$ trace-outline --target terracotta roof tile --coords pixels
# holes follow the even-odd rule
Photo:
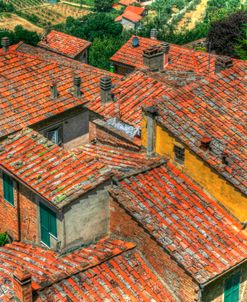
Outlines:
[[[112,193],[115,197],[144,228],[175,258],[177,262],[185,268],[198,282],[202,284],[208,281],[212,278],[226,271],[235,265],[247,259],[247,237],[245,231],[242,230],[242,226],[238,223],[213,200],[208,197],[205,193],[175,167],[170,162],[166,165],[162,165],[146,172],[131,176],[122,180],[119,185],[119,188],[112,189]]]
[[[32,277],[32,286],[35,291],[40,290],[62,280],[78,273],[89,269],[125,251],[133,248],[134,244],[115,239],[109,239],[105,238],[100,240],[100,241],[87,247],[81,248],[70,253],[62,256],[51,250],[19,242],[13,242],[12,244],[8,244],[0,248],[0,300],[9,301],[13,295],[12,280],[12,275],[16,270],[20,266],[24,267],[26,271],[30,273]]]
[[[246,78],[247,72],[247,64],[243,61],[237,61],[233,67],[220,73],[219,75],[199,80],[196,83],[180,89],[180,91],[171,98],[171,94],[163,97],[158,100],[157,105],[159,112],[158,121],[161,123],[183,142],[192,150],[205,160],[236,187],[247,195],[247,188],[246,180],[247,170],[247,152],[246,148],[247,142],[246,119],[247,103],[246,105],[247,93],[247,82]],[[203,136],[211,137],[210,150],[205,152],[200,147],[200,141]],[[223,153],[227,153],[228,165],[223,162]]]
[[[53,30],[38,44],[38,45],[49,50],[51,50],[69,57],[74,58],[82,52],[91,45],[91,42],[60,32]]]
[[[75,107],[82,105],[100,95],[100,88],[99,84],[100,80],[107,72],[90,66],[85,64],[79,64],[80,69],[61,64],[50,60],[44,60],[39,57],[10,51],[9,53],[0,56],[0,108],[1,112],[0,121],[0,137],[21,129],[24,127],[31,125]],[[72,95],[73,77],[75,73],[82,77],[82,89],[83,95],[80,99],[76,98]],[[51,99],[50,94],[50,86],[53,81],[57,82],[59,94],[58,99]],[[121,77],[112,74],[113,82]]]
[[[0,166],[9,171],[23,182],[34,190],[47,200],[51,202],[57,207],[62,207],[72,200],[77,198],[86,192],[96,187],[107,180],[111,177],[111,169],[93,157],[85,153],[81,154],[79,159],[75,154],[66,151],[51,142],[38,133],[30,129],[25,129],[10,137],[1,143],[0,158]]]
[[[134,23],[136,23],[141,21],[143,17],[140,15],[130,11],[125,11],[122,16],[122,18],[126,19]]]
[[[120,0],[119,3],[119,4],[124,6],[128,6],[137,2],[136,0]]]
[[[40,292],[37,302],[46,301],[52,298],[56,301],[89,301],[107,301],[111,302],[118,301],[144,301],[148,302],[150,301],[171,302],[175,300],[166,287],[159,279],[155,273],[150,269],[146,261],[140,253],[136,251],[131,251],[115,257],[93,268],[62,281]]]
[[[143,7],[132,6],[128,6],[125,10],[125,12],[130,12],[138,15],[142,15],[145,10],[145,8]]]

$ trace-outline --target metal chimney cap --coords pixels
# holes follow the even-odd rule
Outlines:
[[[170,49],[170,44],[167,42],[163,42],[162,46],[163,44],[164,53],[167,54],[168,54],[168,53]]]
[[[157,37],[158,31],[156,28],[152,28],[154,29],[151,29],[150,33],[150,37],[151,39],[155,39],[156,41]]]
[[[75,86],[80,86],[81,84],[81,77],[77,75],[75,76],[74,77],[73,81]]]
[[[101,78],[100,79],[100,85],[101,89],[106,90],[110,90],[112,87],[112,80],[110,76],[105,76]]]

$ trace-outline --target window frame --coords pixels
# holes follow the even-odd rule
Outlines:
[[[239,302],[240,293],[241,285],[241,272],[239,271],[232,274],[226,279],[225,278],[224,287],[224,302],[232,301],[232,295],[236,292],[236,288],[238,290],[237,294],[237,298],[236,302]],[[235,285],[234,283],[234,279],[237,279],[238,282]],[[230,289],[228,288],[227,287],[230,281],[231,285]],[[230,299],[229,300],[229,296],[230,294]],[[230,290],[230,293],[229,292]]]
[[[174,145],[173,150],[174,154],[174,158],[176,162],[180,164],[184,164],[185,158],[185,148],[182,146],[175,144]]]
[[[45,132],[45,137],[54,143],[55,144],[59,145],[57,146],[62,146],[63,144],[63,135],[62,126],[60,125],[57,126],[49,129],[48,128]],[[50,139],[49,139],[48,134],[52,132],[56,132],[57,130],[57,138],[58,142],[55,142]]]
[[[5,201],[9,203],[9,204],[13,206],[15,205],[14,190],[14,181],[12,177],[7,173],[6,174],[3,170],[2,175],[2,179],[3,193],[3,197]],[[11,192],[9,191],[10,189],[11,187]]]

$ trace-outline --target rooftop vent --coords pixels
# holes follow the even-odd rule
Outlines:
[[[133,36],[132,43],[133,48],[134,47],[138,47],[140,45],[139,42],[139,38],[135,36],[134,38]]]
[[[227,151],[225,150],[222,155],[222,162],[223,164],[228,166],[230,162],[229,157],[229,155]]]
[[[3,51],[4,53],[8,52],[9,47],[10,43],[9,38],[7,37],[3,37],[1,40],[1,45],[3,49]]]
[[[216,57],[215,68],[215,72],[218,73],[222,71],[232,67],[233,65],[233,63],[232,58],[226,56],[222,56],[220,57]]]
[[[154,40],[157,40],[158,30],[156,28],[152,28],[154,29],[151,29],[150,34],[150,38]]]
[[[111,77],[107,76],[105,76],[100,79],[101,98],[101,101],[104,103],[112,101],[111,88],[112,90],[112,81]]]
[[[73,79],[74,95],[76,97],[81,97],[82,93],[81,92],[81,77],[76,75],[76,77],[75,75]]]
[[[168,54],[168,53],[170,49],[170,44],[167,42],[163,42],[162,45],[163,45],[164,53],[167,54]]]
[[[207,136],[203,136],[205,137],[202,137],[200,141],[201,143],[200,147],[205,151],[208,150],[210,150],[211,138]]]

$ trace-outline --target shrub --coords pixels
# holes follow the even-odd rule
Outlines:
[[[0,246],[4,246],[8,241],[8,238],[7,233],[1,233],[0,236]]]

